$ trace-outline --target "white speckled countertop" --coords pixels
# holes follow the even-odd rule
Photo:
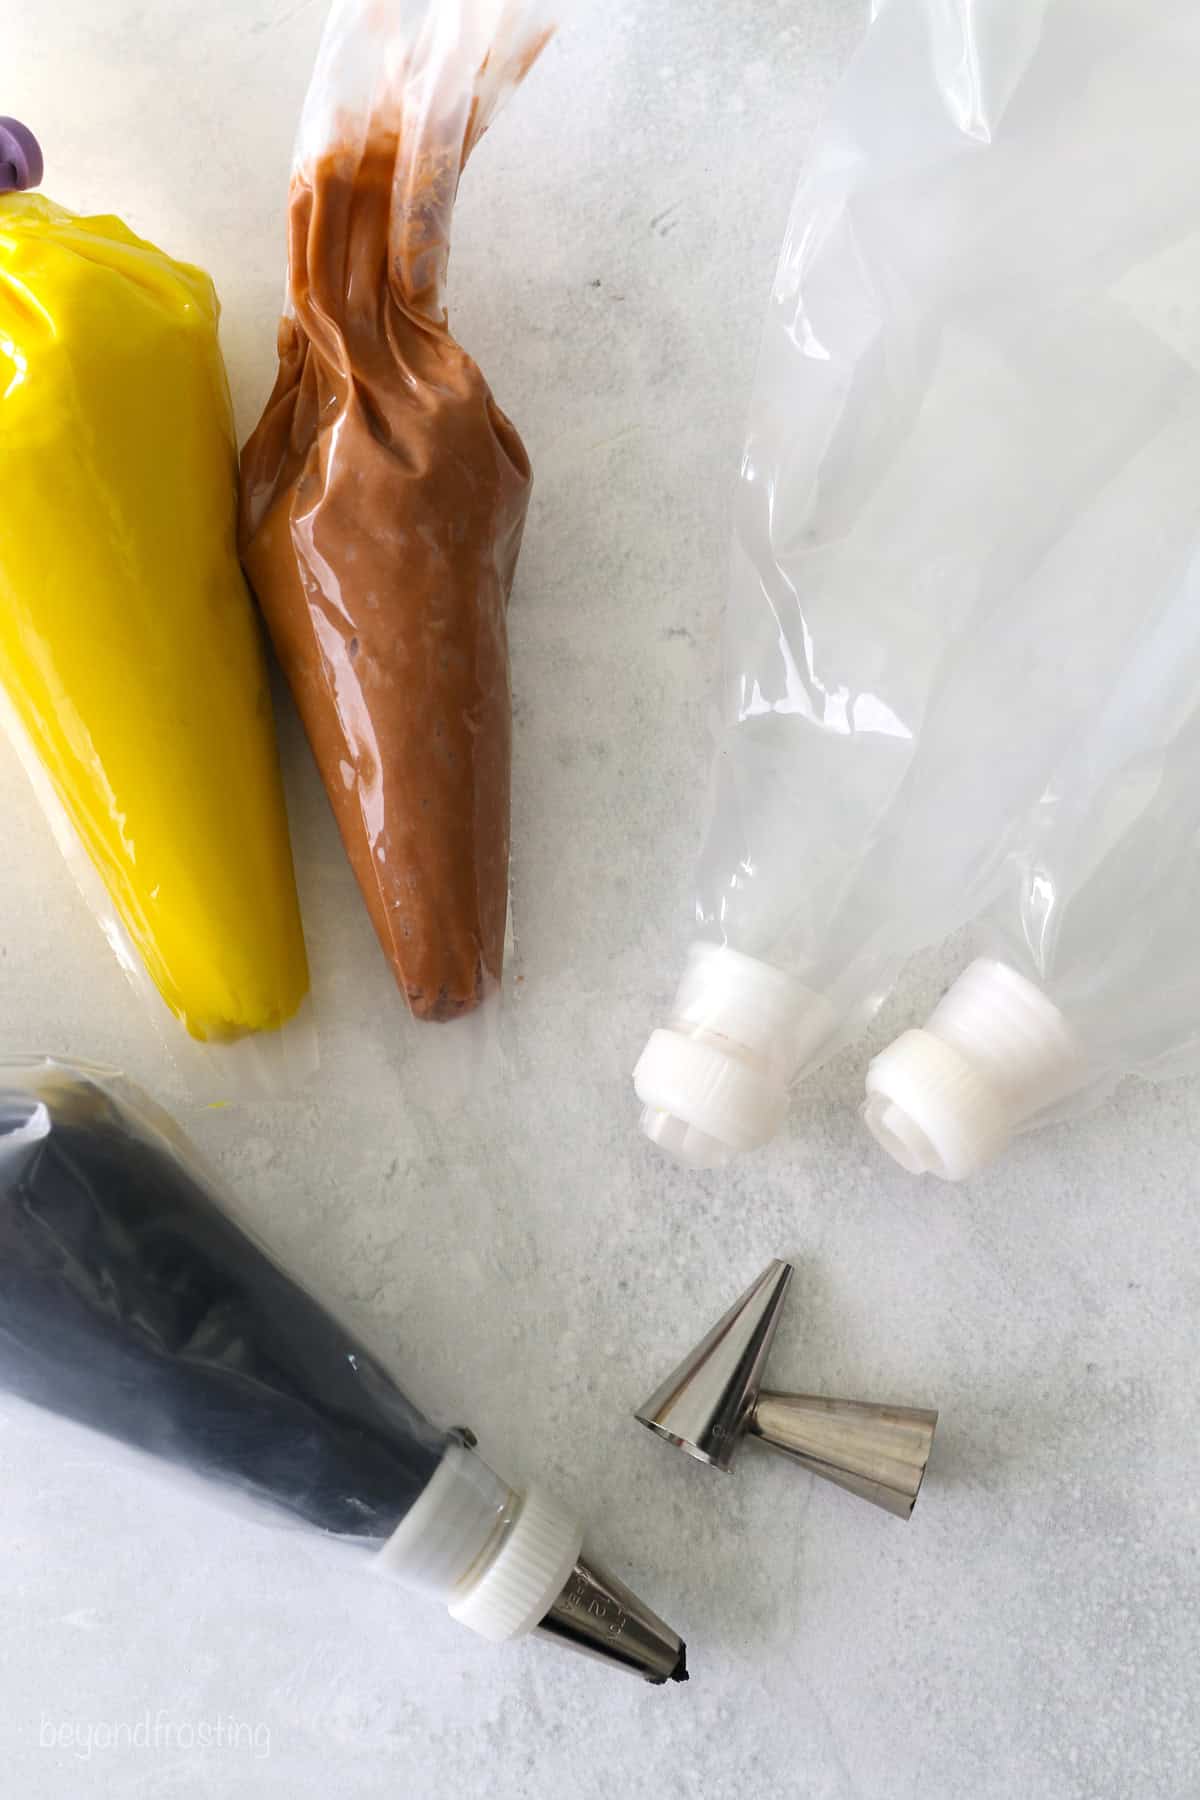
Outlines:
[[[995,1173],[960,1191],[916,1184],[884,1164],[855,1121],[862,1051],[831,1066],[801,1096],[784,1139],[728,1176],[688,1177],[661,1162],[637,1134],[627,1071],[680,966],[685,878],[696,834],[731,485],[765,294],[806,137],[868,13],[867,0],[580,0],[572,23],[479,153],[462,194],[452,273],[452,317],[530,445],[538,485],[512,612],[516,699],[513,1060],[505,1088],[467,1120],[436,1121],[411,1101],[411,1043],[293,718],[283,724],[298,859],[325,1033],[323,1077],[291,1104],[189,1113],[6,751],[0,757],[7,849],[0,889],[0,1004],[6,1041],[119,1063],[175,1104],[269,1241],[376,1345],[435,1416],[469,1420],[506,1473],[541,1477],[594,1522],[589,1540],[688,1636],[691,1685],[655,1691],[543,1646],[497,1653],[302,1532],[273,1531],[154,1481],[86,1435],[50,1436],[35,1414],[0,1413],[0,1792],[17,1800],[258,1800],[649,1795],[658,1800],[1186,1800],[1200,1792],[1198,1490],[1200,1084],[1127,1091],[1091,1121],[1021,1142]],[[242,432],[271,383],[290,140],[323,15],[322,0],[58,0],[6,17],[0,109],[28,118],[45,140],[48,193],[75,207],[109,210],[216,275]],[[811,1390],[939,1405],[943,1422],[917,1515],[906,1527],[753,1452],[726,1478],[673,1455],[633,1424],[630,1408],[771,1254],[793,1254],[799,1268],[771,1375]],[[935,992],[937,957],[915,970],[873,1035],[880,1043]]]

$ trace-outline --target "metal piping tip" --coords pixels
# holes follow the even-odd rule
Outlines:
[[[748,1423],[748,1431],[772,1449],[791,1458],[815,1474],[901,1518],[910,1517],[925,1474],[938,1416],[935,1411],[777,1393],[761,1392]]]
[[[618,1579],[581,1554],[556,1601],[536,1629],[583,1653],[621,1667],[655,1685],[689,1680],[684,1640]]]
[[[636,1412],[637,1421],[699,1461],[728,1471],[748,1425],[793,1269],[787,1262],[775,1259]]]
[[[792,1272],[791,1265],[776,1259],[635,1414],[639,1422],[698,1460],[728,1471],[744,1437],[750,1435],[825,1479],[903,1519],[910,1517],[926,1471],[938,1415],[934,1411],[760,1390],[766,1362]]]

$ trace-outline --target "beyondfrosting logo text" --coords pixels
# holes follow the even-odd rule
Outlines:
[[[146,1751],[154,1753],[207,1752],[246,1754],[263,1761],[271,1753],[271,1733],[268,1725],[223,1714],[197,1719],[172,1717],[164,1708],[152,1713],[148,1708],[141,1716],[124,1720],[54,1719],[43,1711],[39,1723],[39,1748],[71,1751],[80,1760],[90,1760],[95,1753]]]

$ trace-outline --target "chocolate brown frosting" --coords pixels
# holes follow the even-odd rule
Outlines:
[[[472,134],[461,152],[407,159],[396,132],[376,131],[362,151],[336,150],[294,180],[289,205],[291,310],[278,331],[279,372],[271,397],[242,457],[242,556],[307,733],[376,932],[415,1017],[448,1020],[476,1007],[501,978],[508,887],[511,715],[506,613],[529,498],[531,466],[516,430],[499,409],[479,369],[451,336],[439,302],[453,194]]]

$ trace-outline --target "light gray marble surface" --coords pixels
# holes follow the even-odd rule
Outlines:
[[[228,1515],[32,1414],[0,1413],[0,1792],[17,1800],[587,1796],[925,1800],[1187,1800],[1199,1792],[1197,1422],[1200,1085],[1129,1091],[1092,1120],[1021,1143],[995,1173],[960,1191],[913,1183],[883,1163],[855,1121],[863,1049],[831,1066],[800,1097],[784,1140],[726,1176],[690,1178],[661,1162],[637,1135],[627,1072],[678,971],[706,755],[705,726],[735,461],[765,292],[806,139],[869,11],[865,0],[589,0],[483,146],[463,190],[452,275],[453,319],[530,444],[538,486],[511,616],[517,713],[511,1074],[498,1096],[449,1124],[413,1103],[415,1041],[390,988],[293,718],[283,724],[295,835],[325,1040],[320,1082],[294,1104],[191,1111],[67,876],[9,755],[0,755],[6,847],[0,893],[0,1006],[6,1043],[115,1061],[175,1103],[263,1235],[390,1359],[432,1413],[473,1422],[494,1462],[517,1478],[539,1475],[594,1522],[589,1540],[677,1624],[691,1642],[691,1685],[657,1692],[537,1645],[496,1653],[308,1536]],[[0,109],[27,117],[45,139],[48,193],[77,208],[109,210],[216,275],[241,429],[251,425],[271,379],[289,146],[321,21],[321,0],[61,0],[5,18]],[[773,1376],[817,1390],[940,1405],[936,1458],[913,1524],[904,1527],[755,1454],[725,1479],[674,1456],[635,1426],[629,1412],[679,1348],[776,1252],[800,1265]],[[947,963],[934,955],[912,974],[873,1035],[880,1043],[929,1000]],[[190,1728],[231,1718],[254,1733],[251,1748],[185,1747]],[[103,1749],[104,1729],[150,1716],[161,1747]]]

